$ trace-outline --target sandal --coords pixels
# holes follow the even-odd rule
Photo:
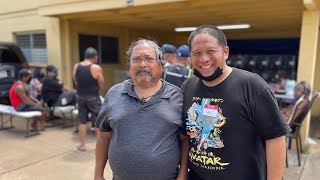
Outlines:
[[[82,151],[82,152],[87,150],[86,149],[84,146],[80,145],[78,147],[77,145],[77,150]]]

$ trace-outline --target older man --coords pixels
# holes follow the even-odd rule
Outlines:
[[[96,147],[96,156],[95,179],[103,179],[103,172],[108,159],[113,173],[113,179],[118,180],[138,179],[149,180],[157,180],[186,179],[187,170],[188,144],[188,138],[178,133],[183,126],[181,119],[183,94],[179,88],[161,80],[161,76],[163,68],[163,61],[161,49],[154,41],[141,39],[131,44],[128,51],[129,63],[129,72],[131,79],[112,87],[107,94],[106,98],[96,122],[96,126],[100,125],[100,132],[98,136]],[[180,163],[180,170],[177,169]]]
[[[307,110],[308,106],[310,102],[309,98],[310,92],[310,86],[307,82],[303,81],[301,81],[295,86],[294,91],[294,98],[293,103],[286,107],[281,109],[281,112],[283,116],[285,121],[290,125],[292,122],[289,121],[292,120],[301,119]],[[293,114],[294,110],[295,107],[296,109],[296,113]]]

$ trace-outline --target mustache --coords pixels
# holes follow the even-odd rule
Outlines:
[[[149,70],[145,69],[138,69],[135,74],[137,75],[141,73],[144,73],[151,74],[151,72]]]

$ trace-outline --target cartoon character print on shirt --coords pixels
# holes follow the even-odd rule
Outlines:
[[[196,165],[207,169],[218,170],[223,170],[225,166],[229,164],[222,162],[221,158],[214,155],[208,148],[223,148],[224,146],[223,140],[221,139],[220,134],[223,132],[219,129],[226,123],[226,118],[222,115],[222,110],[219,106],[219,103],[223,103],[223,99],[205,98],[193,97],[193,103],[189,109],[188,108],[186,123],[187,133],[190,137],[191,141],[196,145],[191,148],[189,153],[189,157],[192,163]]]

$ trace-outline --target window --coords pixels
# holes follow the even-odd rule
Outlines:
[[[96,49],[98,52],[99,63],[105,64],[114,63],[118,63],[119,61],[119,45],[118,38],[116,37],[100,36],[79,34],[79,53],[80,61],[84,60],[84,55],[85,51],[88,47],[92,47]]]
[[[46,38],[45,33],[16,33],[15,35],[16,39],[16,43],[21,49],[23,53],[29,62],[30,63],[43,64],[47,64],[47,55]]]
[[[294,80],[296,79],[297,65],[297,59],[298,61],[297,55],[293,54],[236,54],[232,54],[228,56],[229,65],[242,69],[253,72],[260,75],[263,78],[268,82],[275,82],[277,79],[276,75],[281,71],[285,71],[288,78]]]

